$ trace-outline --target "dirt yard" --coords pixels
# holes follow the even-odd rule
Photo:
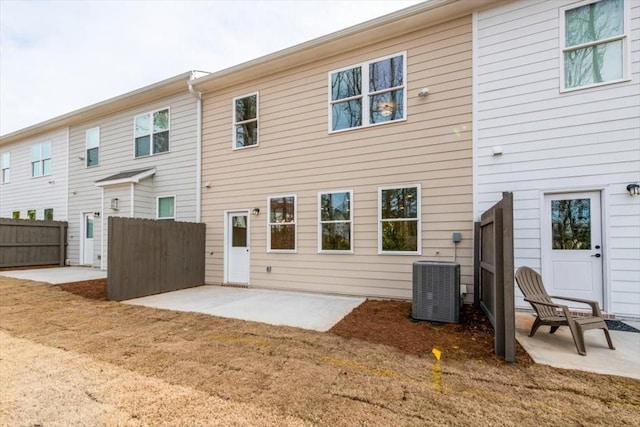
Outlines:
[[[460,325],[436,326],[408,321],[410,305],[400,302],[367,301],[327,334],[190,313],[178,313],[105,301],[99,282],[63,286],[68,292],[59,287],[0,277],[0,425],[332,425],[421,425],[640,425],[640,382],[630,379],[556,369],[533,364],[518,350],[519,363],[508,365],[491,355],[491,330],[480,314],[467,310]],[[443,353],[439,362],[432,353],[434,347]]]

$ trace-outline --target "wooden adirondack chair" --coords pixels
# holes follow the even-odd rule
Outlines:
[[[561,326],[569,326],[579,355],[586,356],[586,351],[583,334],[585,330],[596,329],[603,329],[609,348],[615,350],[608,329],[596,301],[556,296],[549,296],[546,291],[540,274],[528,267],[520,267],[516,272],[516,281],[527,302],[531,304],[537,315],[529,335],[531,338],[540,326],[547,325],[551,327],[550,331],[551,335]],[[590,306],[592,311],[591,316],[571,316],[568,306],[552,302],[552,298],[586,304]]]

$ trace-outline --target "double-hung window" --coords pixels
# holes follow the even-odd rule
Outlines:
[[[234,149],[249,147],[258,145],[258,93],[251,94],[233,99],[234,117]]]
[[[268,252],[296,252],[296,236],[297,222],[296,213],[296,195],[283,195],[281,196],[269,196],[268,201]]]
[[[353,240],[352,191],[344,190],[344,191],[324,192],[318,193],[318,216],[319,220],[318,229],[318,238],[319,252],[330,252],[349,253],[353,251]]]
[[[9,183],[10,181],[10,153],[6,152],[8,153],[3,153],[0,157],[1,180],[2,183]]]
[[[175,219],[175,196],[168,196],[164,197],[157,197],[157,219]]]
[[[135,150],[135,157],[141,157],[170,151],[169,150],[169,137],[170,125],[169,108],[139,115],[134,118]]]
[[[97,166],[99,163],[100,127],[94,127],[86,131],[86,167]]]
[[[32,146],[31,153],[31,177],[38,177],[52,174],[51,173],[51,142],[46,142]]]
[[[419,184],[413,185],[382,187],[378,188],[379,210],[378,243],[379,253],[398,254],[421,254],[421,220],[421,197]]]
[[[329,111],[330,121],[329,130],[333,131],[370,126],[376,124],[402,120],[406,118],[406,53],[401,53],[351,66],[329,73]]]
[[[624,80],[627,76],[627,46],[628,40],[625,22],[625,6],[623,0],[603,0],[595,1],[591,0],[578,5],[561,9],[560,15],[563,41],[561,52],[562,73],[563,79],[562,90],[568,90]]]

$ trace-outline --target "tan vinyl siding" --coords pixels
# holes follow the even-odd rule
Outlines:
[[[177,213],[179,221],[195,221],[197,217],[196,208],[196,140],[197,131],[196,99],[186,91],[185,80],[185,93],[148,103],[71,127],[70,133],[69,204],[69,256],[73,265],[79,261],[82,212],[101,212],[102,189],[95,186],[95,181],[123,171],[155,167],[156,174],[136,185],[141,187],[133,194],[137,217],[155,218],[155,197],[160,194],[176,195],[180,205]],[[134,116],[164,108],[170,108],[170,135],[169,152],[134,159]],[[78,159],[85,156],[85,133],[87,129],[100,126],[100,155],[99,166],[86,168],[84,161]],[[100,253],[101,224],[106,221],[96,217],[94,232],[94,250],[97,257]],[[120,215],[130,217],[130,207],[124,211],[121,206]],[[105,215],[110,213],[108,200],[105,195]],[[127,201],[131,198],[128,192]]]
[[[471,116],[471,17],[465,17],[429,28],[416,31],[355,51],[347,52],[255,81],[205,94],[203,100],[203,172],[202,219],[207,225],[206,283],[217,284],[224,282],[224,211],[260,207],[260,216],[250,216],[250,286],[398,298],[411,297],[411,265],[418,259],[453,261],[452,232],[462,232],[463,238],[456,251],[457,259],[462,265],[462,284],[472,284],[472,165]],[[328,72],[399,52],[406,52],[407,70],[407,108],[405,121],[333,133],[328,133]],[[378,186],[421,184],[422,256],[378,255]],[[318,191],[353,190],[353,254],[318,254],[317,215]],[[297,253],[267,253],[267,196],[295,194],[297,198]],[[257,91],[259,95],[259,147],[232,151],[232,98]],[[431,91],[426,98],[416,96],[423,86]]]

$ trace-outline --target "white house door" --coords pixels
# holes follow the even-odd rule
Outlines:
[[[552,194],[545,195],[544,200],[542,240],[544,255],[543,275],[545,286],[549,294],[595,300],[603,307],[603,261],[601,207],[600,192],[582,192],[580,193]],[[566,305],[588,309],[587,306],[574,303]]]
[[[81,253],[82,259],[80,260],[80,264],[93,265],[93,256],[94,222],[94,217],[93,213],[84,213],[83,216],[82,250]]]
[[[227,272],[226,276],[229,283],[244,284],[248,284],[249,260],[249,231],[248,212],[231,212],[227,214],[227,240],[226,244],[227,256]]]

